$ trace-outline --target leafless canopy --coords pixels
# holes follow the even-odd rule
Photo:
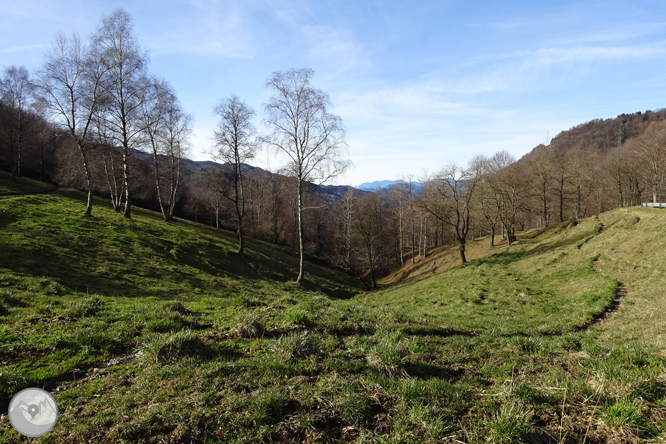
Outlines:
[[[303,194],[307,183],[321,184],[343,172],[350,164],[343,154],[347,145],[344,139],[345,132],[340,118],[328,112],[331,103],[328,95],[310,85],[310,80],[315,72],[309,69],[291,70],[281,73],[277,72],[272,74],[267,81],[267,86],[273,94],[265,107],[265,122],[271,131],[265,139],[266,144],[285,154],[290,160],[288,167],[290,174],[296,179],[298,208],[300,271],[296,282],[300,283],[303,277],[304,250],[303,243]]]
[[[288,156],[292,172],[299,180],[320,184],[342,173],[349,165],[349,161],[343,157],[347,146],[344,139],[345,131],[340,117],[329,113],[327,109],[331,106],[330,97],[320,90],[312,88],[310,81],[315,72],[310,69],[292,69],[284,73],[274,72],[267,81],[267,87],[274,93],[265,107],[266,116],[265,122],[270,128],[269,136],[265,139],[266,143]]]
[[[230,192],[225,191],[224,195],[234,203],[237,226],[237,231],[239,242],[238,253],[242,255],[244,248],[243,218],[245,210],[245,198],[243,184],[245,162],[254,157],[258,147],[256,132],[251,120],[255,114],[254,110],[241,101],[234,94],[231,98],[222,100],[217,106],[213,112],[219,116],[218,128],[214,133],[216,150],[213,154],[216,159],[220,160],[231,168],[231,175],[232,186]]]

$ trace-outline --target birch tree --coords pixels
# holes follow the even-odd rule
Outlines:
[[[112,136],[113,144],[122,148],[123,173],[123,185],[125,193],[125,205],[123,214],[125,218],[131,218],[130,163],[133,149],[138,148],[140,137],[144,129],[140,117],[140,108],[145,97],[144,90],[149,84],[145,81],[147,57],[141,51],[136,38],[133,33],[133,24],[130,16],[124,9],[118,9],[110,15],[103,17],[101,24],[93,38],[94,44],[98,49],[105,63],[104,88],[105,109],[102,115],[106,121],[105,124]]]
[[[296,180],[296,195],[299,249],[299,273],[296,282],[300,284],[304,276],[304,268],[303,213],[306,209],[303,204],[303,196],[309,189],[309,184],[319,185],[340,174],[348,167],[349,163],[343,156],[346,145],[344,138],[345,132],[340,117],[329,113],[331,102],[329,96],[320,90],[313,88],[310,82],[314,72],[309,69],[292,69],[286,72],[275,72],[268,78],[267,87],[273,93],[265,107],[265,122],[271,131],[265,139],[267,144],[285,155],[289,159],[288,172]]]
[[[168,222],[172,220],[180,178],[183,151],[189,132],[189,126],[188,117],[184,115],[173,90],[167,82],[151,79],[143,90],[144,94],[141,100],[140,113],[144,135],[144,144],[148,147],[153,159],[153,171],[159,207],[163,215],[164,221]]]
[[[9,136],[10,159],[12,174],[15,177],[21,177],[21,168],[23,149],[23,134],[25,130],[28,115],[29,101],[33,98],[34,87],[29,78],[29,73],[25,67],[10,66],[6,68],[4,77],[0,82],[0,98],[8,109],[10,118],[5,129]]]
[[[41,98],[57,122],[66,128],[69,135],[76,144],[80,155],[86,180],[87,195],[86,216],[92,216],[92,175],[89,156],[89,152],[95,145],[88,140],[94,127],[93,122],[103,99],[103,79],[107,71],[96,45],[83,46],[78,36],[74,35],[70,38],[60,33],[56,38],[46,56],[46,60],[40,73],[38,84]]]
[[[238,248],[237,253],[242,254],[244,250],[244,226],[243,221],[246,203],[243,180],[247,161],[255,156],[258,146],[256,138],[256,131],[251,121],[255,113],[253,109],[241,101],[234,94],[231,98],[222,100],[216,107],[214,113],[219,116],[220,120],[214,135],[216,150],[213,155],[216,160],[224,162],[230,168],[231,186],[231,192],[225,192],[224,196],[232,202],[234,206],[237,225]]]

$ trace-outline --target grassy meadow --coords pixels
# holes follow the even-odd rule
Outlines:
[[[308,282],[299,288],[293,284],[299,264],[296,252],[249,239],[246,256],[237,256],[232,234],[183,221],[165,224],[157,213],[136,209],[130,222],[97,199],[92,218],[84,218],[85,196],[79,192],[65,191],[0,201],[0,373],[0,442],[23,442],[5,416],[11,396],[25,387],[41,387],[54,393],[61,413],[55,429],[31,442],[160,443],[193,442],[230,443],[452,443],[521,442],[546,443],[664,442],[666,438],[666,265],[666,212],[648,209],[621,209],[592,218],[523,233],[516,245],[488,248],[486,238],[471,243],[473,261],[458,266],[455,250],[439,249],[417,265],[407,265],[385,280],[378,291],[364,292],[357,280],[333,270],[308,263]],[[4,194],[21,194],[10,182],[0,181]]]

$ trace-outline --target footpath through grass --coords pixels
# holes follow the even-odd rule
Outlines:
[[[666,215],[625,210],[540,232],[527,233],[517,245],[497,247],[492,255],[447,270],[414,274],[412,278],[366,294],[346,275],[309,264],[309,283],[299,289],[292,282],[297,273],[297,257],[292,251],[250,240],[245,258],[235,254],[232,235],[181,221],[165,225],[155,213],[138,210],[129,222],[97,200],[93,218],[83,218],[83,194],[71,194],[30,196],[0,203],[0,399],[5,410],[11,395],[28,386],[44,387],[54,393],[62,415],[53,431],[35,442],[218,442],[241,443],[272,442],[529,442],[627,442],[665,439],[666,403],[663,315],[654,315],[656,328],[641,330],[642,305],[666,303],[658,284],[644,284],[640,298],[633,293],[632,262],[624,259],[617,240],[644,237],[641,281],[660,278],[664,272],[654,230],[666,222]],[[599,322],[597,318],[614,299],[618,278],[630,288],[617,313]],[[0,422],[0,442],[21,442],[5,416]],[[639,214],[641,223],[629,224]]]

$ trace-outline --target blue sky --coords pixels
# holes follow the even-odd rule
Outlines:
[[[1,0],[0,9],[0,66],[24,65],[33,73],[40,67],[45,50],[57,32],[76,32],[85,38],[93,32],[102,16],[121,6],[131,14],[142,48],[150,54],[150,71],[171,82],[186,110],[195,117],[192,159],[207,159],[212,146],[211,135],[216,123],[212,110],[219,100],[234,94],[257,110],[256,127],[262,131],[263,105],[270,95],[264,84],[271,72],[304,67],[315,69],[314,86],[328,93],[347,130],[350,157],[355,166],[337,183],[357,185],[366,181],[421,175],[425,168],[432,174],[451,161],[465,162],[478,153],[489,155],[504,149],[519,157],[563,130],[596,118],[611,118],[623,113],[659,109],[666,106],[666,3],[662,1],[349,1],[229,1],[199,0],[157,1]],[[263,151],[253,164],[276,169],[283,160]]]

